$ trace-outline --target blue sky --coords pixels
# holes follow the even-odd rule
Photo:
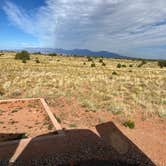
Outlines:
[[[166,59],[166,0],[95,0],[0,0],[0,49],[11,48],[38,47],[64,48],[66,49],[81,48],[85,48],[98,51],[99,50],[105,50],[119,53],[126,56],[150,58],[159,58]]]

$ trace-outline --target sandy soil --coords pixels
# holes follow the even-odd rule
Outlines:
[[[10,102],[6,102],[0,103],[0,141],[3,141],[11,139],[16,137],[33,137],[45,134],[46,133],[50,132],[54,129],[46,113],[39,100],[34,100],[32,101],[22,101]]]
[[[60,120],[62,127],[68,129],[74,128],[83,129],[85,128],[90,129],[96,132],[95,130],[95,126],[102,123],[110,121],[116,122],[115,123],[122,132],[148,156],[149,156],[156,165],[165,166],[166,164],[166,119],[162,118],[159,118],[157,115],[155,116],[144,119],[142,113],[135,113],[132,118],[132,121],[133,119],[135,123],[135,127],[136,128],[132,129],[127,128],[122,125],[122,121],[125,120],[120,116],[122,115],[112,115],[111,113],[104,111],[92,112],[88,112],[83,108],[79,105],[76,99],[68,100],[64,98],[59,98],[52,106],[52,111]]]
[[[137,114],[134,119],[136,125],[134,129],[132,129],[132,130],[123,126],[118,123],[117,124],[120,130],[146,154],[147,154],[148,157],[151,158],[156,165],[165,166],[166,164],[166,119],[164,119],[157,117],[151,117],[145,120],[141,120],[141,118],[140,114]]]
[[[56,100],[52,106],[51,104],[51,109],[54,115],[56,115],[57,118],[61,124],[62,127],[66,129],[89,129],[94,130],[96,125],[102,123],[106,122],[111,121],[113,117],[112,114],[107,111],[98,111],[96,112],[88,111],[84,108],[81,107],[78,103],[76,99],[68,100],[64,98],[60,98]]]

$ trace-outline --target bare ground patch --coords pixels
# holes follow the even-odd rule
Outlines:
[[[53,130],[53,126],[41,103],[40,104],[40,100],[30,100],[26,101],[18,100],[19,101],[4,102],[0,102],[0,141],[5,141],[13,139],[19,139],[29,137],[34,137],[54,131]]]

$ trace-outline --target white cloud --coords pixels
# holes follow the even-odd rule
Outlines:
[[[10,20],[17,26],[24,31],[31,34],[39,39],[42,45],[48,47],[53,47],[76,48],[76,47],[83,48],[88,48],[96,50],[104,49],[122,53],[126,52],[131,55],[135,50],[157,46],[163,46],[166,42],[166,1],[164,0],[124,0],[46,0],[45,6],[41,6],[35,13],[30,13],[10,2],[9,1],[5,4],[4,9]]]

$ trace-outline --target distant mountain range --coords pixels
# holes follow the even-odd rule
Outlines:
[[[46,53],[55,53],[69,55],[75,55],[90,56],[101,56],[111,58],[127,58],[127,57],[119,55],[119,54],[111,52],[105,51],[93,51],[86,49],[76,49],[68,50],[59,48],[55,49],[51,48],[25,48],[25,50],[26,50],[33,53],[37,52]]]

